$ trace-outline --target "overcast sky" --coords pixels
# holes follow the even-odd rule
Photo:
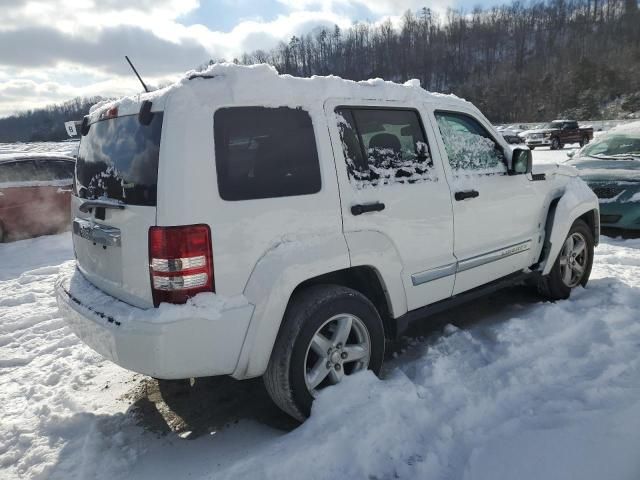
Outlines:
[[[320,25],[348,27],[355,21],[377,22],[387,17],[398,17],[408,8],[417,9],[426,5],[441,13],[449,6],[471,9],[476,4],[489,2],[495,4],[497,0],[345,0],[82,0],[0,0],[0,117],[27,109],[65,101],[74,97],[98,95],[117,96],[136,93],[141,88],[128,69],[123,57],[129,55],[146,81],[151,84],[170,79],[213,58],[231,58],[256,49],[268,49],[296,34],[305,33]]]

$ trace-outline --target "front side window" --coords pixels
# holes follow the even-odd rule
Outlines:
[[[450,165],[455,175],[476,174],[503,174],[507,172],[504,155],[501,148],[482,125],[469,115],[455,112],[435,112],[436,118]]]
[[[232,201],[302,195],[317,193],[322,188],[318,155],[312,122],[308,112],[298,108],[232,107],[217,110],[214,116],[214,134],[217,177],[219,192],[222,199]]]
[[[345,156],[350,180],[358,188],[396,183],[412,183],[436,179],[429,148],[417,112],[412,110],[371,108],[339,107],[336,111],[343,149]]]

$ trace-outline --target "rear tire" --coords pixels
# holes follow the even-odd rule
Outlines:
[[[593,235],[587,224],[581,220],[576,220],[572,226],[549,274],[543,277],[539,284],[539,292],[550,300],[568,299],[573,289],[579,286],[586,286],[592,269],[594,245]]]
[[[584,135],[580,142],[580,147],[584,147],[583,146],[589,143],[589,137]]]
[[[301,422],[309,416],[314,397],[319,390],[340,381],[343,377],[361,370],[368,369],[378,374],[383,362],[385,339],[382,321],[378,312],[369,299],[357,291],[337,285],[316,285],[297,293],[290,301],[274,346],[268,366],[263,378],[267,391],[278,407]]]

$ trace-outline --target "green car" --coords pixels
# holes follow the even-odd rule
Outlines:
[[[603,228],[640,231],[640,122],[634,122],[613,129],[596,139],[573,154],[567,164],[578,168],[581,178],[586,181],[599,198],[601,226]]]

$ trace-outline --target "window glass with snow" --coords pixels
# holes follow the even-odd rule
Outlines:
[[[413,183],[436,179],[429,148],[417,112],[412,110],[371,108],[339,107],[336,111],[341,138],[350,180],[358,188],[399,183]]]
[[[321,190],[321,180],[319,162],[313,126],[309,113],[299,108],[233,107],[218,109],[214,115],[214,134],[217,177],[220,196],[225,200],[244,200],[313,194]]]
[[[475,119],[465,114],[452,112],[434,112],[443,141],[449,162],[454,174],[503,174],[507,172],[504,155],[501,148],[483,126]]]

